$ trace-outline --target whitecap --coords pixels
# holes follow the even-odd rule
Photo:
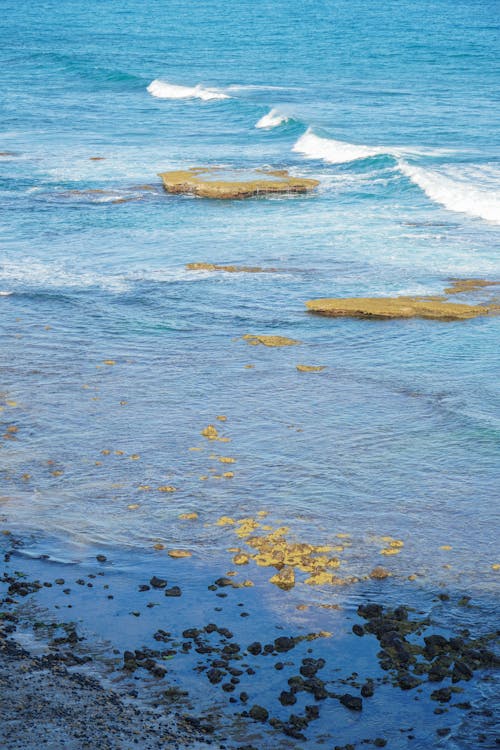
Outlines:
[[[481,218],[496,224],[500,224],[500,192],[499,183],[500,174],[496,175],[497,180],[493,183],[491,169],[487,167],[472,169],[464,165],[462,171],[456,167],[448,168],[444,173],[413,165],[401,159],[398,163],[401,172],[420,188],[424,191],[429,198],[449,210]]]
[[[259,119],[255,126],[256,128],[263,129],[272,129],[288,121],[289,119],[287,116],[281,113],[276,109],[273,108],[265,115]]]
[[[200,84],[193,87],[182,86],[155,79],[148,85],[147,90],[154,97],[165,99],[182,99],[197,98],[204,101],[226,99],[231,97],[220,90],[205,88]]]
[[[4,297],[11,296],[12,294],[12,292],[10,291],[0,290],[0,297]]]
[[[331,163],[345,163],[378,155],[390,153],[387,149],[362,145],[358,145],[338,140],[330,139],[318,136],[313,133],[311,128],[310,128],[297,140],[292,149],[294,152],[301,153],[307,157],[313,159],[319,159]]]

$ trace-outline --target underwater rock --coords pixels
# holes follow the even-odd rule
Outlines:
[[[331,317],[347,317],[381,319],[414,318],[421,318],[448,321],[469,319],[488,314],[494,308],[490,306],[485,306],[450,303],[443,299],[434,299],[402,296],[391,298],[324,298],[307,301],[306,306],[310,313]]]
[[[274,268],[250,267],[246,266],[222,265],[205,262],[186,263],[186,270],[197,271],[223,271],[229,273],[270,273],[278,271]]]
[[[300,365],[296,365],[296,367],[297,371],[302,372],[318,372],[322,371],[327,367],[325,366],[311,366],[299,364]]]
[[[451,279],[452,285],[444,289],[444,293],[448,295],[453,295],[461,293],[476,291],[485,287],[498,285],[500,282],[480,279]]]
[[[281,336],[269,335],[259,335],[245,334],[242,338],[247,341],[248,344],[256,346],[258,345],[262,345],[270,347],[275,347],[296,345],[302,342]]]
[[[163,182],[164,187],[167,192],[175,194],[189,194],[204,198],[227,199],[238,199],[271,194],[305,193],[315,188],[319,184],[318,180],[290,176],[286,170],[273,171],[255,170],[256,178],[249,180],[222,180],[212,179],[218,170],[213,168],[193,168],[186,170],[165,172],[159,174]]]

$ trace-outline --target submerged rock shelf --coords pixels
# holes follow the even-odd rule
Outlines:
[[[465,320],[489,314],[494,308],[490,306],[471,305],[447,302],[446,299],[409,297],[403,297],[389,298],[324,298],[307,301],[306,306],[309,312],[320,315],[331,317],[349,317],[383,319],[404,318],[421,318],[450,321],[455,320]]]

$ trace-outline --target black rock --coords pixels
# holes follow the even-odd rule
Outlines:
[[[247,647],[247,651],[253,655],[257,655],[261,653],[262,651],[262,646],[260,642],[253,642]]]
[[[294,648],[295,644],[295,640],[293,638],[282,636],[275,639],[274,644],[274,649],[278,652],[283,653],[281,652],[286,652]]]
[[[263,707],[258,704],[253,705],[249,711],[249,716],[255,720],[265,722],[269,717],[269,712]]]
[[[165,596],[170,597],[180,597],[182,593],[182,592],[179,586],[174,586],[165,590]]]
[[[351,695],[346,693],[339,698],[340,703],[350,710],[357,711],[362,711],[362,699],[356,696]]]
[[[452,692],[451,688],[446,687],[435,691],[431,693],[431,699],[442,703],[444,702],[448,702],[451,700]]]
[[[287,706],[294,705],[297,700],[294,693],[290,691],[282,691],[279,697],[279,700],[282,705]]]
[[[160,578],[156,576],[153,576],[150,580],[150,585],[155,588],[164,588],[167,584],[167,580]]]
[[[374,694],[374,686],[372,682],[366,682],[361,688],[361,695],[365,698],[372,697]]]
[[[364,629],[361,625],[357,624],[356,624],[352,626],[352,632],[356,635],[360,637],[364,636]]]

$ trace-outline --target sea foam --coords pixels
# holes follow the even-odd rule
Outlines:
[[[448,171],[446,174],[411,164],[400,158],[398,164],[400,171],[425,192],[431,200],[443,206],[448,210],[462,213],[481,218],[496,224],[500,224],[500,190],[497,183],[495,187],[489,171],[479,169],[472,172],[466,168],[461,172],[456,170],[452,172]]]
[[[148,85],[147,90],[154,97],[165,99],[182,99],[197,98],[204,101],[226,99],[231,97],[220,90],[205,88],[200,84],[193,87],[182,86],[155,79]]]
[[[289,119],[287,116],[281,113],[276,109],[269,110],[271,111],[259,119],[255,126],[256,128],[263,129],[272,129],[288,121]]]
[[[345,163],[389,152],[387,150],[379,148],[353,144],[347,142],[321,137],[314,134],[310,127],[297,141],[294,145],[292,151],[303,154],[308,158],[321,160],[331,163]]]

